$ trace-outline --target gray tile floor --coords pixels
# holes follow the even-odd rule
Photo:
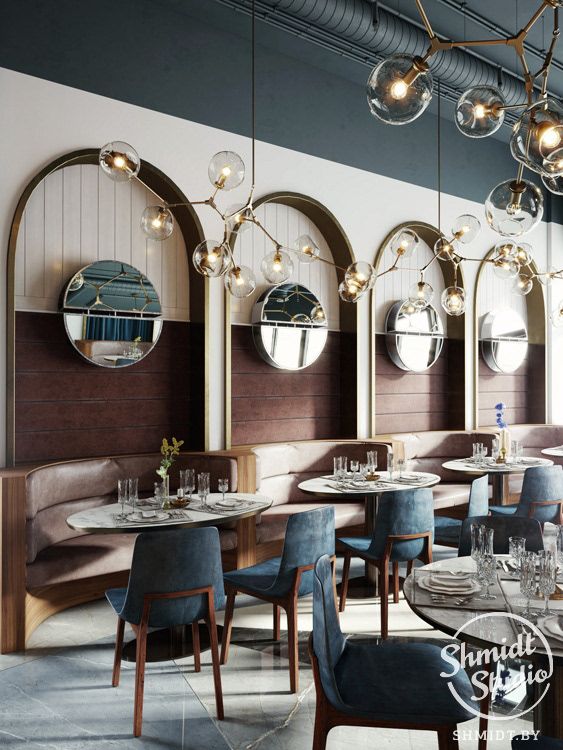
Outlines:
[[[311,599],[300,601],[300,692],[297,696],[289,694],[286,641],[277,644],[271,641],[272,614],[270,605],[245,606],[236,610],[230,661],[222,670],[226,720],[216,721],[209,652],[202,654],[202,672],[195,674],[192,659],[149,665],[146,676],[143,736],[139,741],[131,736],[134,668],[124,662],[120,688],[110,687],[115,618],[104,601],[77,607],[50,618],[35,631],[25,654],[0,656],[0,746],[15,750],[46,748],[56,750],[148,748],[198,750],[311,750],[315,699],[306,646],[312,618]],[[337,728],[329,735],[328,750],[371,748],[399,750],[424,750],[438,747],[434,733],[350,728]],[[374,600],[349,600],[341,621],[344,632],[370,635],[378,632],[379,606]],[[393,636],[443,638],[416,617],[404,601],[390,608],[390,625]],[[489,742],[491,750],[509,750],[508,736]],[[461,742],[462,750],[476,749],[476,739]],[[510,729],[532,728],[528,722],[511,722]],[[491,730],[506,729],[506,723],[492,722]],[[469,722],[462,729],[476,729],[475,722]]]

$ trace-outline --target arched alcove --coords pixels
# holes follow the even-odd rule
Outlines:
[[[204,369],[190,364],[204,361],[206,288],[202,277],[189,271],[189,255],[204,233],[191,205],[174,208],[176,227],[173,236],[162,247],[140,234],[140,215],[149,202],[187,202],[182,192],[163,172],[143,160],[138,181],[115,183],[99,173],[97,149],[86,149],[61,155],[38,172],[28,184],[18,201],[9,236],[7,275],[7,464],[123,453],[138,453],[157,449],[161,438],[172,431],[191,447],[203,449],[207,422]],[[125,262],[154,277],[163,303],[163,333],[153,351],[140,362],[117,371],[87,363],[75,351],[67,338],[58,306],[58,296],[71,276],[91,261],[112,259]]]
[[[386,237],[377,251],[374,262],[376,272],[381,273],[391,266],[396,257],[390,249],[391,241],[400,230],[409,229],[416,233],[421,241],[413,257],[399,261],[397,269],[380,277],[371,293],[371,435],[408,431],[439,429],[463,429],[465,425],[464,403],[465,397],[464,315],[456,317],[448,316],[441,307],[440,296],[443,289],[454,284],[453,264],[436,260],[426,270],[425,279],[434,289],[433,304],[443,325],[444,333],[443,348],[435,364],[424,372],[409,372],[401,369],[394,364],[387,351],[385,332],[385,320],[390,307],[395,303],[408,297],[408,289],[421,278],[418,269],[434,258],[433,246],[441,234],[437,228],[427,223],[412,221],[396,226]],[[459,267],[457,283],[464,288],[463,270]]]
[[[536,277],[529,295],[523,296],[515,294],[512,290],[512,281],[499,279],[493,272],[490,260],[494,252],[493,248],[479,265],[476,281],[474,303],[474,344],[475,350],[474,395],[474,422],[477,427],[493,425],[495,421],[495,404],[501,401],[507,405],[505,416],[508,424],[529,423],[544,423],[546,418],[546,312],[543,288]],[[525,322],[528,335],[528,348],[525,360],[517,370],[510,373],[496,372],[490,369],[483,358],[480,341],[483,317],[490,312],[503,310],[508,308],[516,311]],[[537,269],[533,260],[529,267],[535,274]]]
[[[345,269],[354,259],[352,248],[339,222],[327,208],[309,196],[286,192],[267,194],[255,201],[254,206],[257,216],[281,244],[291,247],[299,234],[310,234],[321,249],[321,257],[331,263],[301,264],[293,254],[294,270],[290,280],[304,285],[316,294],[326,309],[329,332],[325,350],[314,364],[300,371],[277,370],[262,360],[254,346],[250,324],[252,307],[258,297],[269,285],[261,276],[260,263],[264,255],[274,248],[256,228],[241,235],[234,242],[232,248],[238,262],[253,267],[258,281],[257,289],[249,299],[239,301],[226,294],[226,446],[262,442],[279,442],[285,440],[323,438],[354,438],[357,433],[357,307],[339,299],[337,288],[342,274],[334,265]]]

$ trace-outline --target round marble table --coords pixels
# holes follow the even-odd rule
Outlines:
[[[255,525],[255,517],[271,506],[272,500],[262,495],[256,494],[234,493],[225,497],[241,500],[241,507],[232,509],[212,507],[223,498],[221,493],[211,493],[207,500],[209,509],[201,508],[200,498],[195,498],[186,509],[170,509],[167,520],[129,521],[120,520],[121,506],[117,504],[106,505],[75,513],[67,518],[67,523],[71,528],[88,533],[136,533],[169,529],[208,526],[219,526],[236,523],[239,540],[254,539],[254,531],[250,527]],[[149,633],[147,640],[147,661],[154,662],[171,660],[193,655],[192,634],[191,626],[179,626],[169,629],[156,630]],[[136,641],[132,640],[124,645],[122,654],[124,660],[134,662],[136,657]],[[200,627],[200,647],[202,651],[210,647],[207,628]],[[140,510],[150,510],[151,506],[145,501],[141,501]],[[124,513],[131,514],[134,510],[126,504]]]
[[[317,477],[303,481],[298,486],[303,492],[332,500],[335,496],[348,497],[358,495],[364,500],[365,512],[365,532],[367,536],[371,536],[375,527],[379,498],[382,493],[393,491],[415,489],[434,486],[440,482],[441,478],[436,474],[424,472],[405,472],[405,478],[400,480],[390,480],[388,471],[378,471],[379,481],[362,483],[356,488],[342,490],[337,487],[335,481],[328,476]],[[348,595],[352,598],[365,598],[378,595],[378,581],[375,567],[365,563],[365,577],[350,579]],[[416,477],[418,481],[409,483],[407,477]]]
[[[559,457],[563,457],[563,446],[558,446],[556,447],[550,448],[546,448],[541,450],[541,453],[545,455]]]
[[[553,465],[553,461],[548,459],[523,457],[518,463],[496,464],[490,459],[483,464],[477,464],[467,459],[457,459],[448,461],[442,464],[444,469],[475,475],[489,474],[492,480],[492,505],[506,505],[509,501],[509,487],[508,480],[510,474],[523,474],[527,468],[534,466],[546,466]]]
[[[415,583],[419,576],[430,570],[465,571],[475,571],[475,563],[469,556],[438,561],[418,568],[406,579],[403,588],[405,599],[414,613],[435,629],[482,649],[515,643],[518,633],[519,624],[497,614],[503,611],[520,615],[523,601],[519,589],[519,581],[514,579],[504,579],[499,571],[497,606],[483,610],[477,595],[461,606],[453,602],[450,606],[435,604],[424,606],[424,601],[420,601],[427,593]],[[553,661],[553,673],[549,681],[551,687],[534,710],[534,728],[547,736],[563,738],[563,642],[547,639]],[[539,666],[545,667],[548,662],[547,652],[536,636],[534,643],[536,647],[531,660]],[[550,608],[556,614],[563,615],[563,599],[550,601]],[[543,608],[543,600],[532,600],[533,609]],[[473,622],[478,615],[485,616]],[[500,555],[499,560],[508,556]],[[460,628],[465,629],[458,634]]]

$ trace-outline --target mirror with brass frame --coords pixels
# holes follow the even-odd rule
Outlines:
[[[526,325],[521,316],[514,310],[508,309],[494,310],[485,315],[482,319],[480,341],[481,351],[484,361],[491,370],[501,373],[512,373],[518,370],[525,361],[528,349],[528,335]]]
[[[323,306],[315,295],[304,286],[293,283],[285,283],[267,289],[258,299],[254,305],[252,317],[254,343],[259,353],[268,364],[279,369],[296,371],[306,368],[315,362],[323,351],[328,335],[326,318]]]
[[[444,335],[443,326],[436,309],[430,304],[422,310],[416,310],[410,302],[398,301],[391,306],[387,314],[385,322],[386,343],[388,354],[395,365],[404,370],[414,372],[422,372],[433,366],[439,357],[443,347]]]
[[[135,364],[144,358],[155,346],[162,330],[161,307],[157,292],[148,278],[133,266],[119,261],[108,260],[93,263],[83,268],[74,275],[64,289],[61,305],[66,332],[75,349],[92,364],[110,368],[121,368]]]

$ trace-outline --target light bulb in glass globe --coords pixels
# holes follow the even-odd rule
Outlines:
[[[555,328],[563,327],[563,300],[561,300],[556,308],[551,312],[550,317],[552,323]]]
[[[440,237],[434,244],[434,251],[439,260],[446,261],[452,261],[455,255],[455,250],[452,242],[448,240],[444,237]]]
[[[468,215],[462,215],[456,218],[452,226],[452,231],[455,240],[456,240],[463,244],[467,244],[473,241],[478,235],[482,226],[479,221],[475,216],[467,214]]]
[[[526,180],[507,180],[494,187],[486,199],[485,208],[487,221],[493,230],[504,236],[519,237],[531,230],[540,222],[543,214],[543,198],[540,189],[534,184]]]
[[[123,182],[128,181],[137,176],[139,172],[141,163],[139,155],[132,146],[124,142],[116,141],[107,144],[102,147],[99,153],[99,164],[103,172],[115,182]]]
[[[514,125],[510,143],[511,152],[515,159],[525,165],[532,170],[544,175],[553,176],[563,175],[563,106],[553,98],[547,98],[538,101],[528,108]]]
[[[252,213],[250,209],[247,205],[242,205],[238,206],[234,205],[229,207],[225,213],[225,218],[228,230],[232,233],[241,234],[245,232],[252,227]]]
[[[464,92],[456,104],[455,119],[458,129],[465,135],[472,138],[482,138],[491,135],[501,127],[504,119],[504,112],[502,108],[506,102],[500,91],[492,86],[475,86]]]
[[[418,312],[418,310],[409,298],[401,305],[399,312],[399,316],[403,315],[411,316]]]
[[[409,291],[409,300],[417,310],[423,310],[431,304],[434,295],[434,291],[431,285],[425,282],[421,279],[420,281],[412,285]]]
[[[243,182],[245,174],[245,166],[240,156],[234,152],[230,151],[222,151],[215,154],[209,162],[208,171],[209,180],[214,187],[218,189],[227,191],[236,188]]]
[[[529,265],[532,261],[533,257],[533,249],[531,245],[527,243],[518,243],[515,247],[514,256],[515,260],[519,263],[520,266],[525,266]]]
[[[367,287],[371,288],[371,281],[374,275],[374,270],[370,263],[362,261],[358,261],[349,265],[345,273],[345,280],[361,288]]]
[[[412,256],[419,244],[419,238],[416,233],[409,229],[403,229],[394,236],[391,242],[391,251],[402,258],[408,258]]]
[[[145,208],[141,216],[141,227],[143,231],[151,240],[162,241],[171,236],[174,228],[174,223],[173,216],[170,210],[165,206],[149,206]]]
[[[326,314],[324,309],[321,303],[317,303],[311,310],[310,318],[313,323],[317,325],[325,325],[327,321],[326,320]]]
[[[514,280],[512,288],[515,293],[520,295],[525,296],[531,292],[533,288],[533,279],[526,274],[519,273]]]
[[[370,109],[373,115],[388,124],[400,125],[410,123],[422,114],[429,104],[432,97],[433,81],[426,62],[419,58],[401,54],[396,54],[381,62],[372,70],[367,83],[367,96]]]
[[[538,273],[537,277],[539,281],[543,286],[547,287],[551,285],[557,269],[556,270],[554,266],[550,266],[545,272]]]
[[[231,260],[229,252],[225,244],[215,240],[206,240],[197,245],[193,254],[193,264],[197,271],[202,275],[211,278],[222,276],[227,270],[231,264]]]
[[[465,312],[465,293],[463,288],[454,285],[443,290],[441,297],[441,305],[447,314],[455,317],[461,315]]]
[[[563,176],[553,177],[542,176],[542,182],[547,189],[552,193],[558,195],[563,195]]]
[[[246,266],[233,266],[226,274],[224,278],[224,283],[227,290],[236,298],[245,298],[251,295],[254,291],[256,287],[256,280],[253,270]]]
[[[515,278],[518,274],[521,266],[511,257],[501,256],[493,261],[493,271],[498,278],[505,280]]]
[[[341,299],[346,302],[355,303],[367,292],[368,287],[360,287],[352,282],[345,279],[340,284],[338,288],[338,292]]]
[[[293,262],[289,254],[280,248],[277,249],[267,254],[263,259],[261,263],[261,271],[267,282],[274,284],[279,284],[289,279],[293,271]]]
[[[305,234],[298,237],[294,244],[294,248],[298,255],[298,260],[303,263],[313,263],[320,255],[320,250],[314,241],[310,236]]]

